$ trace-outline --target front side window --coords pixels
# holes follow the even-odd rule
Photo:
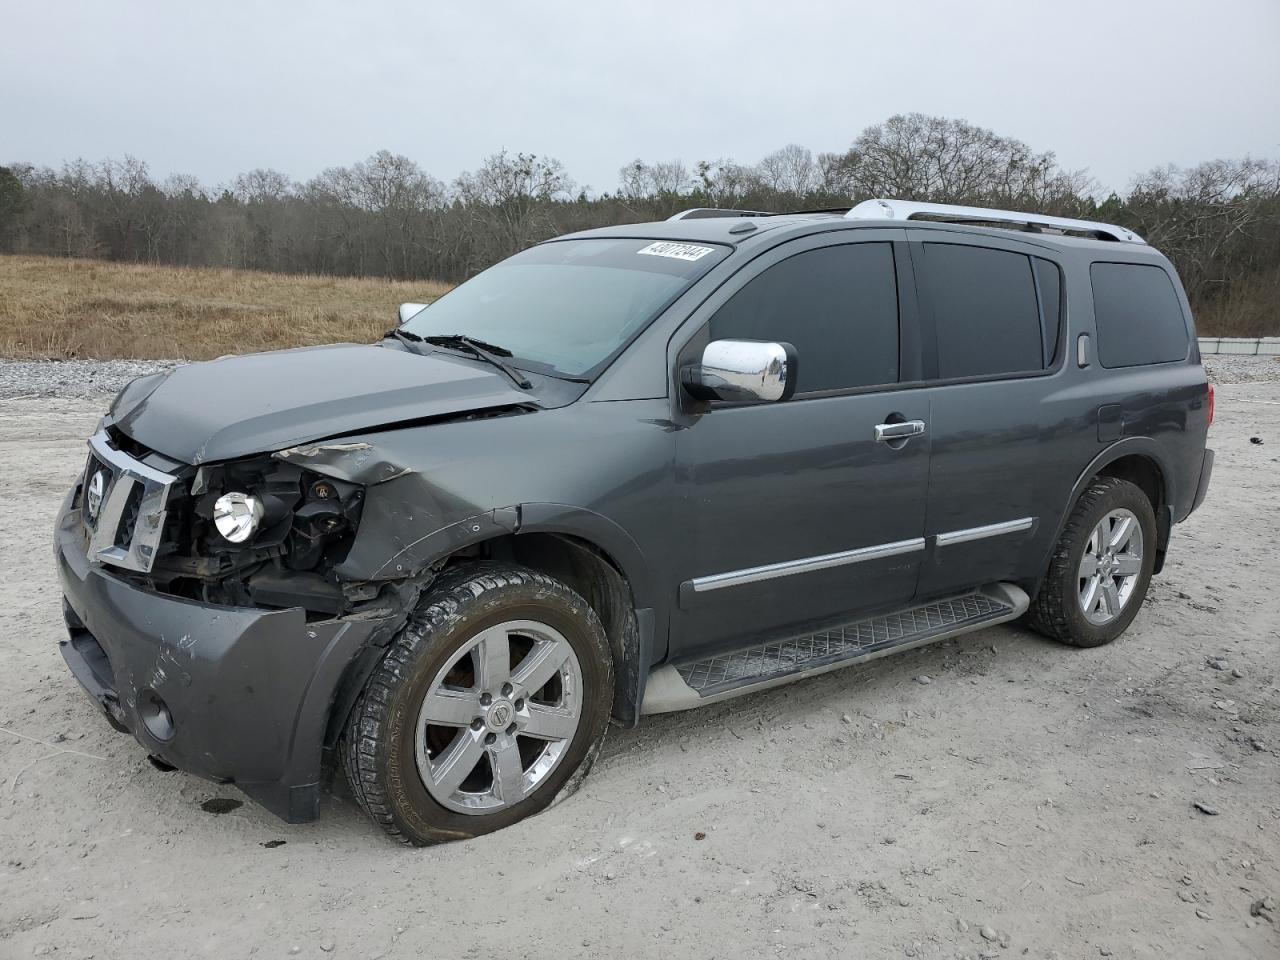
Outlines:
[[[419,337],[462,335],[511,351],[513,365],[552,375],[588,378],[619,351],[644,327],[727,253],[717,245],[634,239],[593,238],[546,243],[524,251],[478,274],[412,317],[402,329]]]
[[[1182,309],[1171,278],[1162,268],[1146,264],[1094,263],[1090,269],[1094,298],[1099,360],[1104,367],[1113,368],[1181,360],[1187,356],[1189,337]]]
[[[941,243],[924,243],[923,280],[935,321],[939,377],[945,379],[1002,375],[1042,371],[1046,366],[1042,322],[1030,257],[1023,254],[982,247]]]
[[[867,242],[821,248],[799,253],[770,267],[739,290],[717,311],[710,323],[710,339],[739,339],[790,342],[798,352],[798,394],[895,383],[899,374],[899,317],[893,249],[889,243]]]

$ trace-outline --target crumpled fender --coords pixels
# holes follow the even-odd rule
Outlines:
[[[364,441],[334,441],[303,444],[287,448],[273,453],[274,458],[328,475],[337,479],[369,485],[386,482],[411,473],[411,469],[380,458],[374,446]]]
[[[629,532],[617,522],[586,507],[562,503],[531,501],[491,506],[497,491],[483,481],[489,464],[480,459],[442,475],[426,460],[409,467],[397,461],[409,451],[375,437],[299,445],[274,454],[278,459],[365,486],[365,499],[354,543],[334,572],[342,582],[373,585],[428,579],[444,560],[463,549],[496,538],[525,534],[554,534],[605,556],[619,574],[606,576],[594,601],[612,613],[604,618],[614,648],[618,688],[615,692],[615,720],[628,726],[636,723],[650,661],[665,650],[665,628],[668,604],[657,594],[644,554]],[[518,492],[519,480],[504,487],[508,493]]]

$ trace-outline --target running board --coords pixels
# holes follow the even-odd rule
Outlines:
[[[745,649],[700,660],[665,665],[655,669],[648,678],[641,714],[651,714],[684,710],[760,690],[1015,619],[1023,614],[1029,606],[1028,594],[1013,584],[998,583],[967,593],[810,634],[758,644]]]

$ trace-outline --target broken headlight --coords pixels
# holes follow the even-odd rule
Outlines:
[[[253,495],[236,492],[221,495],[214,503],[213,512],[213,522],[219,534],[228,541],[235,544],[242,544],[251,538],[258,529],[265,512],[262,502]]]
[[[192,483],[193,506],[192,553],[207,556],[225,555],[234,561],[231,565],[242,568],[253,562],[268,560],[288,570],[308,571],[327,568],[343,558],[355,533],[365,492],[360,485],[336,480],[273,458],[256,458],[252,460],[202,467]]]

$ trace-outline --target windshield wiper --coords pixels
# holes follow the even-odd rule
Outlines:
[[[513,353],[505,348],[474,339],[460,334],[436,335],[417,338],[422,341],[439,346],[458,348],[496,367],[522,389],[530,389],[532,385],[531,381],[515,368],[503,360],[502,356],[511,357]]]
[[[383,334],[384,338],[394,337],[406,343],[413,352],[418,352],[413,344],[422,342],[423,338],[416,334],[406,331],[401,328],[394,328]]]

